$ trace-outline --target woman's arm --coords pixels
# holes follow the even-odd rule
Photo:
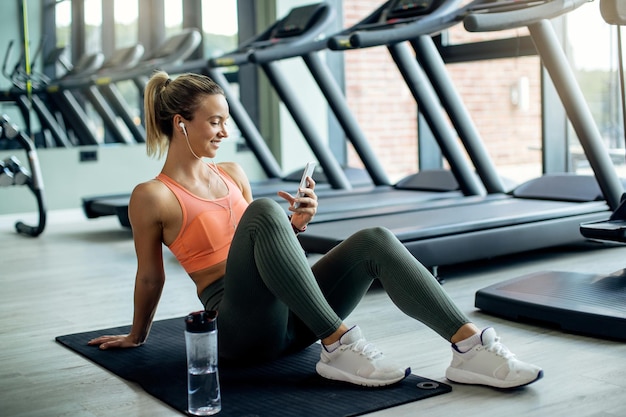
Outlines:
[[[134,298],[134,310],[133,321],[130,333],[126,335],[120,335],[102,336],[89,341],[89,345],[98,345],[101,349],[137,347],[144,343],[147,339],[152,322],[161,294],[165,280],[162,251],[162,230],[164,211],[163,203],[165,199],[159,198],[159,186],[154,183],[144,183],[136,187],[131,196],[129,207],[129,218],[131,222],[137,260],[137,271],[135,279]]]

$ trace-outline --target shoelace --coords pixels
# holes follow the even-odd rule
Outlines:
[[[349,347],[353,351],[361,354],[369,359],[376,359],[382,357],[383,355],[382,351],[378,350],[375,346],[368,342],[364,339],[360,339],[354,343]]]
[[[500,338],[496,337],[494,341],[491,345],[485,347],[486,350],[493,353],[506,359],[512,359],[516,355],[509,351],[509,349],[500,342]]]

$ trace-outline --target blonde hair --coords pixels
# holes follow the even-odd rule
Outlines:
[[[173,81],[165,71],[156,71],[147,83],[144,93],[144,106],[146,133],[146,146],[148,155],[162,157],[168,148],[173,132],[173,118],[177,113],[187,120],[193,120],[194,113],[198,108],[202,99],[207,95],[224,94],[223,89],[210,78],[204,75],[188,73],[178,76]]]

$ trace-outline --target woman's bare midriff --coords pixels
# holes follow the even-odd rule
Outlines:
[[[203,270],[197,271],[190,274],[191,279],[193,280],[197,288],[198,295],[200,295],[204,289],[221,278],[225,276],[226,260]]]

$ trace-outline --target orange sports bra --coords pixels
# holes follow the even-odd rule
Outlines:
[[[199,198],[191,193],[165,174],[161,173],[155,178],[163,183],[174,193],[181,207],[183,217],[181,229],[169,248],[186,272],[190,274],[217,264],[226,260],[236,226],[248,205],[239,188],[225,172],[218,167],[218,171],[228,188],[228,195],[214,200]]]

